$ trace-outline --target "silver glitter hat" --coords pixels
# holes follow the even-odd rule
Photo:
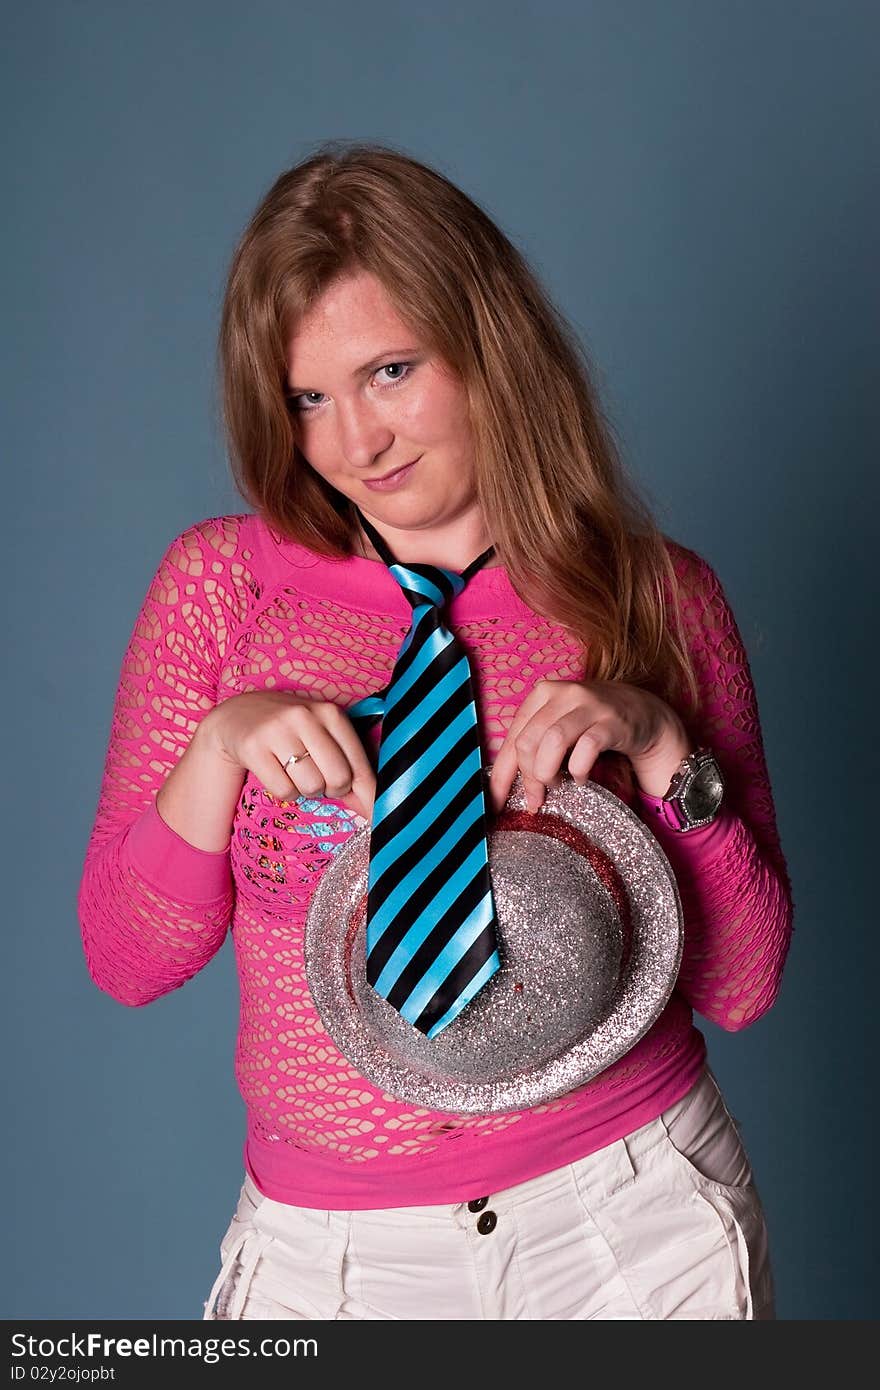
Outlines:
[[[311,902],[305,930],[305,960],[308,983],[326,1031],[350,1062],[369,1080],[399,1100],[449,1112],[484,1113],[532,1107],[586,1083],[629,1050],[655,1022],[668,1001],[678,973],[683,941],[681,902],[672,869],[656,838],[618,797],[592,780],[582,787],[566,775],[561,786],[548,788],[542,812],[528,813],[521,778],[518,774],[503,812],[490,822],[489,863],[498,918],[502,968],[463,1011],[436,1038],[428,1040],[373,990],[366,980],[365,950],[369,825],[354,834],[325,872]]]

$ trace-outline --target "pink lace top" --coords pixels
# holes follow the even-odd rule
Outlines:
[[[776,997],[791,930],[791,888],[777,832],[753,685],[741,638],[717,576],[696,553],[669,541],[687,596],[685,617],[700,680],[701,712],[687,732],[715,749],[727,781],[726,807],[711,825],[682,835],[657,822],[654,797],[629,792],[630,804],[660,839],[677,877],[685,916],[685,949],[677,987],[659,1020],[629,1053],[588,1084],[554,1101],[524,1111],[478,1116],[434,1112],[395,1100],[361,1077],[325,1033],[305,982],[301,938],[311,894],[334,854],[363,822],[344,805],[328,798],[279,803],[249,774],[237,806],[228,850],[214,853],[191,846],[161,819],[154,796],[208,709],[241,692],[278,687],[347,706],[386,685],[412,612],[383,563],[358,557],[329,561],[279,536],[250,514],[205,519],[171,542],[148,589],[123,659],[99,799],[80,884],[79,911],[88,970],[97,985],[123,1004],[144,1005],[189,981],[218,952],[231,926],[242,995],[235,1072],[248,1114],[244,1164],[268,1197],[304,1206],[347,1209],[456,1202],[491,1193],[592,1152],[654,1117],[691,1087],[704,1061],[705,1042],[693,1022],[693,1009],[728,1030],[741,1029],[765,1013]],[[469,652],[488,759],[494,758],[519,703],[539,678],[582,679],[582,652],[571,636],[523,604],[500,566],[478,571],[448,609],[448,619]],[[602,782],[607,761],[600,757],[591,775]]]

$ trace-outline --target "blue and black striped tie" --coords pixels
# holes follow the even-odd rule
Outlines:
[[[430,1038],[440,1033],[500,968],[496,933],[497,921],[489,871],[481,748],[467,655],[443,622],[440,612],[494,552],[491,546],[460,574],[436,566],[396,563],[384,539],[361,514],[360,522],[413,608],[412,625],[401,647],[386,691],[357,701],[347,712],[354,722],[382,719],[369,854],[366,948],[368,982],[408,1021]]]

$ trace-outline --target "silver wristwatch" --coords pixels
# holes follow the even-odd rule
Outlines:
[[[725,783],[719,765],[710,749],[702,746],[683,759],[672,779],[658,809],[666,823],[676,830],[684,832],[710,824],[717,815],[722,803]]]

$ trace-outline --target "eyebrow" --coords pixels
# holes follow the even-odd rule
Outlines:
[[[353,371],[352,376],[355,379],[371,375],[380,367],[416,354],[421,350],[416,347],[407,347],[402,349],[390,350],[377,356]],[[288,385],[287,391],[290,396],[309,393],[315,389]]]

